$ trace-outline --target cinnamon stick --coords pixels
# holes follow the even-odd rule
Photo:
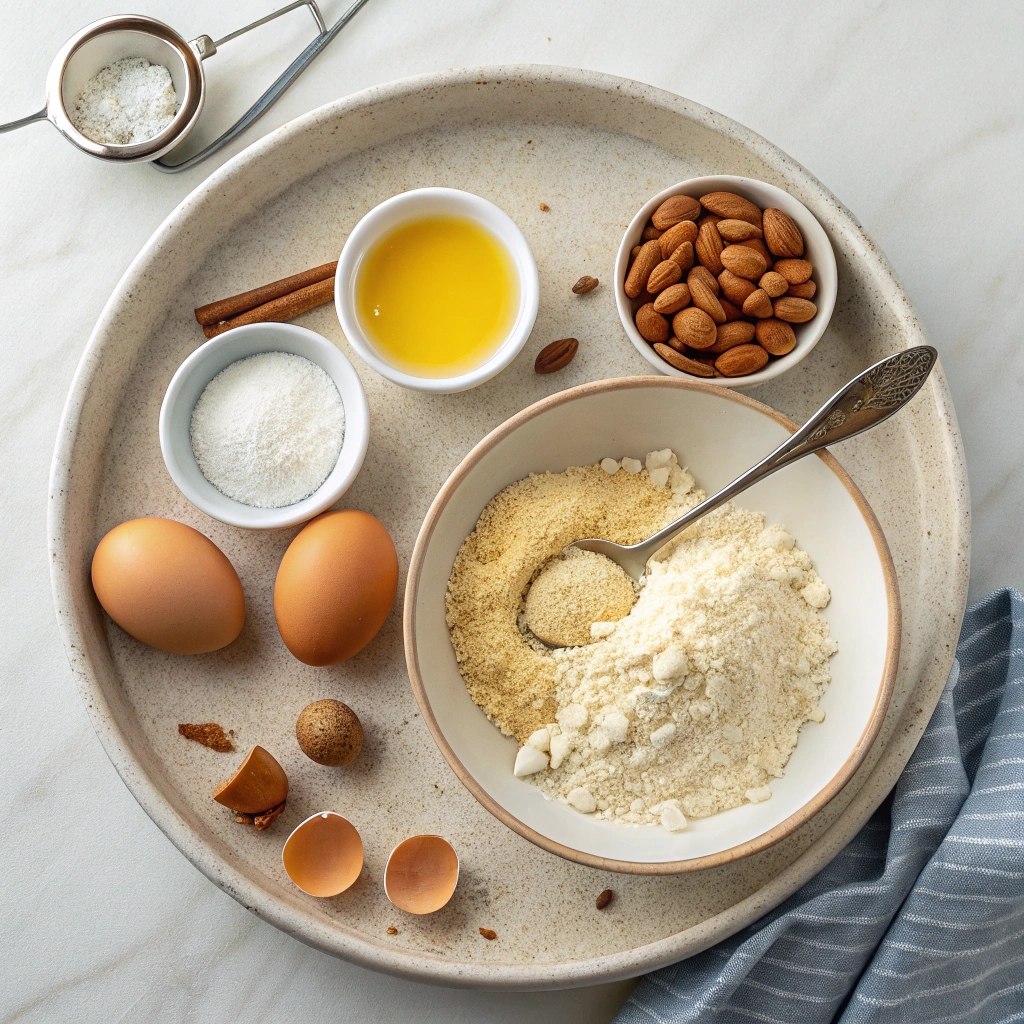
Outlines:
[[[284,296],[335,276],[337,260],[231,297],[216,301],[202,306],[195,309],[195,315],[199,324],[204,327],[221,323]]]
[[[318,306],[331,302],[334,296],[334,280],[332,275],[316,283],[284,295],[244,312],[240,315],[226,321],[203,327],[204,334],[211,339],[235,327],[253,323],[272,322],[285,322]]]

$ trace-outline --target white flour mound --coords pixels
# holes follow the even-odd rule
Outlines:
[[[701,519],[655,561],[631,614],[614,624],[594,624],[595,643],[556,651],[557,720],[530,738],[529,745],[548,755],[547,771],[539,763],[529,777],[546,795],[601,818],[637,824],[661,824],[672,832],[686,827],[686,818],[702,818],[748,802],[760,802],[771,797],[770,780],[781,777],[804,722],[824,720],[818,701],[830,679],[829,658],[838,650],[821,610],[831,594],[793,538],[780,526],[765,527],[765,516],[729,504]],[[672,453],[653,453],[650,459],[677,461]]]

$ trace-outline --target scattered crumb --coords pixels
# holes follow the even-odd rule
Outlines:
[[[235,749],[233,744],[219,724],[210,722],[208,723],[183,723],[178,725],[179,734],[188,739],[199,743],[218,752],[230,752]],[[235,735],[232,729],[231,735]]]
[[[494,941],[497,937],[496,932],[490,929],[480,927],[479,930],[480,935],[488,941]]]
[[[611,903],[614,897],[614,892],[610,889],[606,889],[600,893],[596,900],[596,906],[597,910],[603,910]]]
[[[243,824],[254,824],[254,815],[244,812],[236,811],[234,820],[238,823]]]
[[[539,205],[540,212],[550,212],[550,207],[545,203],[541,202]]]
[[[388,935],[398,935],[398,929],[393,926],[389,926],[386,930]]]
[[[286,806],[286,800],[273,808],[259,814],[254,815],[253,823],[256,829],[262,831],[268,828],[284,810]]]

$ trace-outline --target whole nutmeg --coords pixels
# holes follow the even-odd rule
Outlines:
[[[331,699],[323,699],[310,704],[303,709],[296,722],[296,737],[301,749],[312,760],[324,766],[341,766],[350,763],[359,753],[363,744],[363,731],[357,715],[344,703]]]

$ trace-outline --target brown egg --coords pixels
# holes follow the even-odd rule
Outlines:
[[[459,875],[459,860],[451,844],[441,837],[433,835],[418,835],[405,840],[392,851],[385,868],[384,887],[389,900],[398,908],[413,914],[421,915],[435,912],[447,904],[455,890]]]
[[[306,893],[319,897],[332,897],[348,889],[358,878],[362,869],[364,857],[362,842],[357,830],[347,819],[333,812],[320,812],[303,821],[290,835],[283,848],[282,859],[285,870],[293,882]]]
[[[360,721],[354,712],[342,702],[330,698],[310,703],[298,716],[296,727],[296,737],[300,747],[311,760],[326,766],[342,766],[351,762],[361,751],[364,737]]]
[[[287,776],[280,764],[265,748],[255,745],[232,777],[217,787],[212,794],[212,799],[233,810],[254,814],[276,807],[286,799],[289,787]]]
[[[103,536],[93,556],[91,572],[93,588],[102,607],[115,623],[136,639],[152,647],[176,654],[198,654],[217,650],[232,642],[243,628],[245,614],[244,597],[239,578],[226,556],[204,535],[183,523],[161,518],[142,518],[122,523]]]
[[[333,665],[353,657],[378,633],[392,606],[397,588],[398,564],[395,546],[383,525],[371,515],[355,510],[326,512],[311,521],[293,540],[282,558],[274,587],[274,609],[280,634],[291,653],[303,663],[319,666]]]

